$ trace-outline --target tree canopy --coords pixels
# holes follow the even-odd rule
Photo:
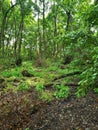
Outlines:
[[[98,130],[98,0],[0,0],[0,129],[3,130],[70,130]]]
[[[7,58],[16,59],[31,60],[39,58],[40,59],[45,59],[49,58],[56,59],[63,59],[67,57],[72,57],[72,65],[76,68],[82,70],[81,79],[80,85],[89,87],[88,86],[93,87],[97,86],[98,80],[97,82],[98,60],[98,45],[97,47],[98,41],[98,1],[96,0],[92,1],[92,0],[50,0],[51,1],[45,0],[16,0],[12,1],[8,0],[0,0],[0,17],[1,15],[0,24],[0,57],[5,59]]]

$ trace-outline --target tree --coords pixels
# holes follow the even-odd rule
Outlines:
[[[1,34],[1,37],[0,37],[0,47],[2,49],[2,55],[4,56],[4,38],[5,38],[5,35],[4,32],[5,32],[5,27],[7,23],[6,22],[7,21],[8,14],[17,4],[17,3],[11,6],[9,1],[5,1],[4,3],[3,1],[1,3],[2,4],[2,8],[1,11],[2,11],[2,23],[1,23],[1,33],[0,34]],[[8,5],[6,6],[6,4]],[[6,8],[7,7],[7,8]]]

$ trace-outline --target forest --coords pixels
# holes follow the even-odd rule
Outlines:
[[[0,130],[98,130],[98,0],[0,0]]]

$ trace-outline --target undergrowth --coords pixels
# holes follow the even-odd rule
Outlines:
[[[55,92],[54,90],[53,96],[56,98],[67,98],[69,96],[70,92],[69,89],[70,91],[69,87],[62,84],[60,85],[56,85],[54,86]]]

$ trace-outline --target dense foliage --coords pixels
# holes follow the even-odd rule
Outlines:
[[[73,69],[81,71],[81,73],[79,77],[80,81],[79,83],[80,85],[78,92],[78,94],[82,93],[83,96],[90,89],[94,89],[95,92],[98,92],[98,78],[97,80],[98,74],[98,33],[98,0],[93,1],[89,0],[49,0],[51,1],[45,0],[11,0],[13,1],[7,0],[0,0],[0,17],[1,15],[0,24],[0,54],[1,62],[6,60],[11,64],[17,60],[21,59],[24,60],[38,60],[40,66],[43,62],[45,66],[45,60],[51,58],[56,61],[63,60],[63,58],[66,63],[71,61],[71,65]],[[14,74],[17,75],[17,72]]]
[[[54,129],[63,130],[63,129],[70,130],[93,130],[98,129],[98,0],[0,0],[0,130],[38,130],[42,129],[44,130],[49,129],[56,130]]]

